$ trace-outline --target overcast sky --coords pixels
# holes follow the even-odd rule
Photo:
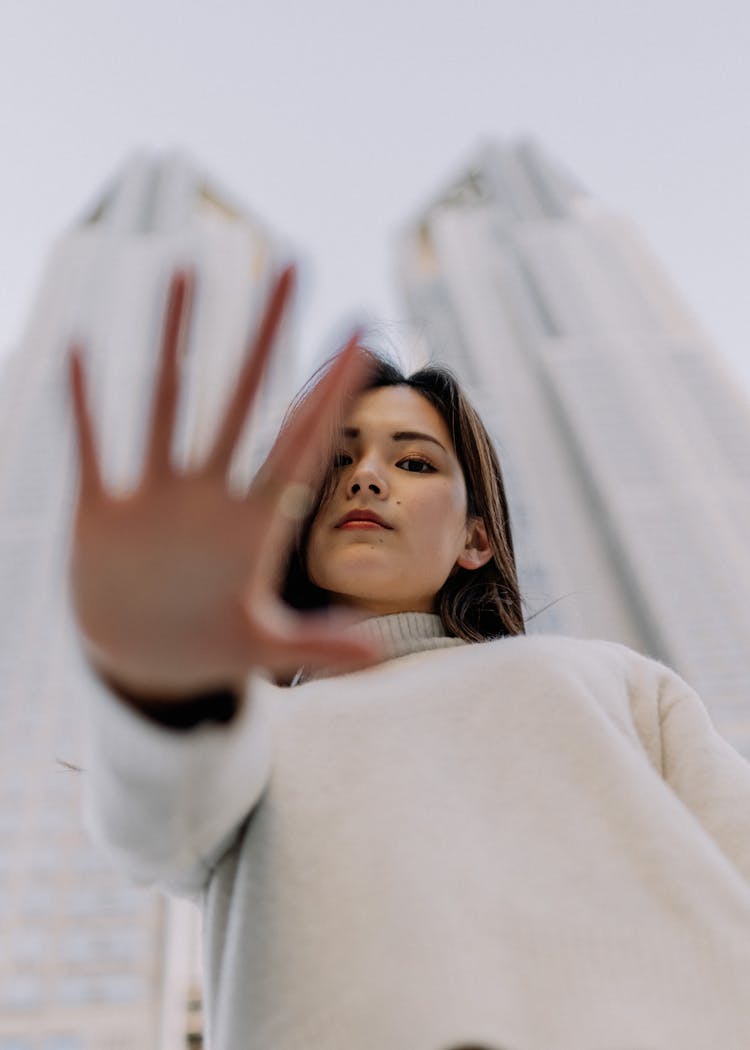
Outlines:
[[[183,148],[275,229],[290,239],[313,266],[302,330],[308,349],[320,349],[344,317],[363,309],[395,323],[404,316],[392,288],[392,235],[490,138],[531,134],[607,204],[632,216],[710,335],[750,390],[750,114],[750,4],[743,0],[443,0],[215,0],[4,0],[0,37],[0,131],[4,145],[0,182],[0,349],[9,347],[22,329],[49,245],[91,200],[128,154],[137,148]]]

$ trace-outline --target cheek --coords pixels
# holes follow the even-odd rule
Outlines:
[[[414,508],[414,520],[418,527],[416,531],[423,539],[429,539],[431,548],[436,549],[453,546],[465,527],[466,519],[466,501],[465,494],[461,488],[447,484],[418,501]]]
[[[323,533],[316,519],[310,529],[303,557],[304,566],[308,576],[313,583],[318,583],[316,577],[320,571],[321,559],[321,548],[323,541]]]

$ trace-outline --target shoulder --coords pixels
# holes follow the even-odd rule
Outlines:
[[[606,704],[608,696],[617,704],[656,706],[664,686],[675,683],[684,684],[676,673],[658,660],[642,654],[623,644],[606,640],[577,638],[572,636],[539,634],[509,637],[468,645],[454,652],[456,661],[470,674],[497,680],[509,680],[548,692],[575,691],[581,696],[588,694],[596,697],[599,704]]]
[[[465,647],[479,659],[526,662],[534,665],[582,671],[606,667],[619,670],[624,673],[656,673],[669,670],[653,658],[643,655],[623,644],[606,640],[581,638],[563,635],[527,634],[495,639]]]
[[[454,673],[479,677],[515,675],[540,680],[571,678],[583,681],[603,676],[633,683],[648,682],[652,684],[663,676],[677,677],[674,672],[654,658],[642,654],[620,643],[606,640],[581,638],[557,634],[527,634],[501,637],[480,642],[462,643],[452,639],[456,644],[423,650],[387,660],[364,671],[367,679],[372,678],[450,676]],[[339,682],[344,689],[351,676],[346,674],[327,679],[328,683]]]
[[[408,690],[411,696],[435,688],[447,695],[458,691],[465,695],[481,690],[494,694],[497,690],[530,696],[535,695],[545,702],[564,695],[576,696],[579,702],[595,701],[600,705],[628,706],[639,698],[653,704],[658,696],[662,675],[677,676],[662,664],[619,643],[560,635],[532,635],[505,637],[406,654],[365,669],[309,682],[291,691],[301,703],[311,690],[333,698],[340,693],[349,695],[352,688],[376,693]]]

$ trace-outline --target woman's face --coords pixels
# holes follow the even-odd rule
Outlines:
[[[307,571],[311,580],[339,601],[376,615],[405,611],[434,611],[435,597],[456,564],[462,564],[473,533],[467,522],[467,496],[463,474],[443,418],[428,400],[406,385],[372,389],[359,396],[345,419],[336,456],[336,482],[332,498],[320,508],[311,528],[307,550]]]

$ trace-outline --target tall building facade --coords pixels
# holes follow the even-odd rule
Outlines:
[[[704,334],[631,222],[607,209],[531,142],[492,144],[405,229],[398,248],[398,280],[426,353],[452,366],[467,384],[498,445],[505,473],[530,630],[556,631],[623,642],[670,663],[700,692],[721,732],[750,756],[750,431],[749,400]]]
[[[72,339],[84,341],[107,479],[114,487],[129,485],[137,475],[169,277],[175,266],[192,266],[198,278],[191,339],[181,367],[186,388],[178,424],[177,457],[187,463],[205,447],[239,364],[254,319],[264,299],[281,245],[269,231],[183,158],[134,157],[83,221],[62,237],[50,255],[25,335],[5,370],[0,391],[0,571],[3,619],[0,635],[0,1050],[176,1050],[199,1046],[196,912],[126,883],[89,843],[81,822],[82,752],[81,665],[67,602],[65,578],[75,466],[66,381],[66,351]],[[236,484],[249,480],[297,383],[288,326],[257,410],[234,463]]]

